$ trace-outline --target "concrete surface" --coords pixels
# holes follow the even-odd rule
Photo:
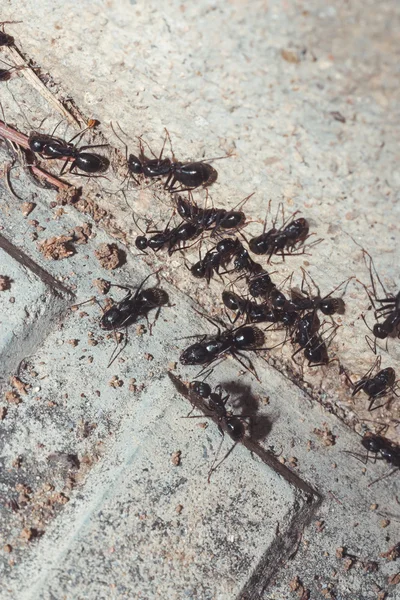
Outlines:
[[[108,180],[69,179],[84,189],[77,205],[58,206],[55,191],[38,189],[20,168],[12,171],[12,183],[21,201],[1,186],[1,233],[14,249],[1,264],[15,283],[0,295],[3,316],[15,294],[16,351],[8,344],[6,372],[13,376],[22,356],[28,356],[19,377],[30,386],[19,391],[21,403],[2,402],[0,495],[1,499],[2,598],[224,598],[278,599],[300,597],[349,599],[396,598],[398,563],[381,556],[399,541],[398,474],[369,488],[368,483],[388,471],[381,463],[365,465],[344,451],[360,452],[360,438],[346,424],[360,432],[384,422],[391,439],[398,440],[399,402],[370,415],[362,396],[353,403],[335,364],[315,370],[293,368],[290,345],[254,361],[262,383],[241,372],[229,359],[213,373],[213,383],[224,383],[245,415],[248,410],[263,425],[252,446],[237,447],[207,483],[207,475],[219,438],[215,423],[201,429],[195,420],[181,420],[191,407],[166,378],[168,369],[190,380],[198,370],[175,367],[185,342],[178,339],[210,328],[193,310],[194,305],[219,315],[222,283],[193,285],[180,256],[138,256],[131,243],[138,230],[130,214],[165,222],[171,213],[171,201],[158,187],[128,189],[125,200],[119,192],[124,174],[122,147],[107,125],[117,121],[127,134],[131,151],[137,148],[136,136],[142,134],[156,152],[162,143],[164,126],[170,131],[177,158],[235,155],[216,164],[220,178],[210,191],[214,203],[230,207],[254,190],[257,194],[245,205],[248,217],[263,221],[268,200],[283,202],[287,213],[300,209],[322,241],[309,255],[273,265],[281,279],[305,265],[325,293],[353,274],[367,284],[369,275],[355,241],[369,249],[390,292],[398,289],[398,154],[398,5],[392,2],[345,4],[254,2],[250,8],[242,3],[142,4],[88,2],[82,5],[10,1],[3,9],[2,20],[23,19],[23,23],[8,26],[22,52],[37,65],[50,93],[75,113],[101,120],[100,132],[87,139],[108,142],[113,168]],[[131,326],[127,347],[110,369],[106,369],[115,341],[98,327],[100,307],[89,304],[74,312],[65,311],[69,293],[63,292],[51,310],[39,312],[28,344],[18,332],[28,330],[29,318],[21,313],[43,294],[51,298],[56,280],[82,301],[99,294],[92,282],[96,277],[134,286],[159,265],[171,305],[163,308],[151,335]],[[346,290],[347,308],[332,347],[353,377],[364,375],[374,358],[365,342],[366,327],[359,315],[369,307],[364,288],[354,280]],[[8,122],[25,132],[37,127],[50,132],[61,118],[54,105],[21,74],[2,87],[0,99]],[[44,259],[37,242],[67,233],[87,222],[93,227],[86,244],[75,244],[75,254],[58,262]],[[101,268],[94,254],[100,243],[116,242],[127,252],[125,265],[111,273]],[[400,346],[394,338],[383,353],[383,365],[399,368]],[[29,218],[21,214],[22,199],[38,204]],[[77,132],[64,118],[58,134]],[[181,466],[171,464],[171,455],[181,450]],[[21,268],[16,251],[33,261]],[[44,285],[36,266],[54,282]],[[262,224],[252,223],[246,231],[259,232]],[[258,448],[266,452],[267,464],[258,458]],[[2,147],[2,165],[12,160]],[[49,334],[54,314],[63,314]],[[112,289],[111,297],[122,298],[122,292]],[[196,260],[197,247],[186,260]],[[295,576],[305,585],[296,589]],[[14,57],[3,50],[5,61]]]

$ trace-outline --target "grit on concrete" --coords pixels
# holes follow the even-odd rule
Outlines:
[[[50,94],[46,97],[23,70],[1,87],[0,98],[7,122],[26,133],[35,128],[49,133],[60,120],[56,98],[74,114],[100,120],[99,131],[84,139],[110,145],[102,151],[112,160],[109,180],[85,180],[71,175],[67,179],[84,190],[80,201],[64,205],[53,190],[39,189],[20,167],[10,171],[13,196],[4,180],[0,183],[0,274],[10,277],[11,289],[1,292],[1,457],[0,494],[1,598],[38,600],[192,598],[198,600],[307,598],[370,599],[398,598],[398,562],[382,555],[399,541],[398,473],[368,488],[368,484],[389,470],[379,462],[366,465],[344,451],[360,452],[360,434],[368,427],[387,425],[387,436],[398,442],[399,401],[369,414],[362,394],[353,401],[335,362],[322,370],[293,367],[290,344],[254,359],[260,383],[227,359],[210,378],[232,392],[232,406],[251,416],[251,441],[236,447],[207,482],[208,473],[221,439],[216,426],[209,418],[184,419],[192,407],[167,376],[170,371],[190,381],[197,368],[176,366],[186,340],[178,339],[212,329],[194,310],[194,306],[220,316],[222,283],[194,285],[181,256],[138,256],[132,242],[138,231],[131,213],[144,229],[147,219],[166,222],[172,212],[170,199],[160,186],[126,188],[123,147],[108,124],[119,123],[135,153],[139,134],[158,152],[167,126],[177,158],[184,159],[233,155],[215,163],[219,176],[209,193],[216,205],[231,207],[255,190],[244,209],[249,218],[262,222],[271,199],[274,213],[281,201],[287,213],[300,210],[321,242],[304,255],[275,264],[278,281],[295,271],[294,284],[300,285],[299,266],[306,267],[325,293],[354,274],[367,285],[370,277],[360,247],[368,248],[389,291],[396,292],[400,273],[398,257],[399,113],[399,6],[396,2],[333,3],[256,2],[196,3],[87,2],[81,3],[10,1],[2,9],[1,20],[23,20],[5,28],[15,36],[18,49],[35,65]],[[126,347],[110,368],[106,368],[115,345],[113,335],[99,329],[100,306],[89,303],[72,312],[66,308],[100,293],[93,283],[94,278],[135,286],[160,267],[160,285],[169,295],[150,336],[149,327],[131,327]],[[353,279],[346,289],[346,313],[330,349],[355,380],[366,372],[375,359],[364,339],[367,330],[361,316],[370,305],[363,286]],[[47,239],[71,233],[72,254],[61,260],[47,260],[37,245]],[[126,255],[124,265],[112,272],[102,268],[94,253],[102,243],[116,243]],[[381,364],[400,369],[400,343],[391,338]],[[57,134],[70,138],[78,129],[64,119]],[[18,58],[13,50],[2,49],[2,58],[10,63]],[[11,164],[11,154],[2,146],[1,165]],[[261,224],[253,221],[244,234],[261,231]],[[268,344],[282,339],[280,332],[268,334]],[[197,247],[185,255],[190,263],[197,259]],[[121,299],[125,292],[111,288],[110,297]],[[29,216],[23,201],[37,205]],[[233,444],[225,438],[221,458]],[[85,237],[76,228],[89,223]]]

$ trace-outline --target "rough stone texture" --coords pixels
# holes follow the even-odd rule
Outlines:
[[[106,143],[113,168],[108,180],[69,179],[85,189],[76,205],[54,206],[56,193],[35,187],[20,168],[12,171],[12,183],[21,201],[1,186],[1,234],[51,277],[52,285],[8,256],[4,264],[20,289],[12,318],[27,329],[17,310],[44,293],[49,302],[27,345],[18,332],[18,348],[7,352],[6,376],[25,355],[21,378],[31,386],[19,405],[7,405],[8,412],[0,424],[2,451],[0,546],[11,545],[12,553],[3,550],[2,595],[6,598],[197,598],[262,598],[270,600],[301,596],[288,585],[297,575],[313,598],[378,598],[379,589],[396,599],[396,587],[387,583],[399,565],[380,556],[399,540],[396,475],[368,489],[367,484],[388,470],[382,463],[364,465],[343,451],[361,452],[359,440],[332,412],[361,432],[371,419],[389,425],[388,436],[398,440],[399,402],[370,414],[361,395],[353,402],[335,363],[324,369],[295,368],[290,345],[254,360],[261,382],[239,374],[236,363],[227,360],[211,377],[239,395],[238,405],[266,425],[255,441],[270,456],[268,465],[252,460],[247,447],[237,447],[206,484],[219,434],[211,421],[204,431],[193,421],[180,419],[191,407],[172,386],[165,373],[187,342],[175,339],[210,329],[192,309],[198,303],[209,313],[220,314],[221,283],[193,285],[180,255],[139,258],[131,243],[138,230],[131,213],[143,229],[147,219],[165,223],[171,214],[171,201],[159,186],[131,188],[121,195],[124,149],[108,125],[119,122],[134,153],[141,134],[157,154],[167,126],[178,159],[221,156],[233,152],[233,157],[214,163],[220,175],[209,194],[216,205],[230,207],[253,191],[257,192],[244,206],[248,218],[263,221],[270,198],[274,215],[281,201],[287,214],[298,209],[310,220],[312,231],[324,240],[308,256],[292,257],[275,265],[277,282],[294,272],[293,285],[300,285],[299,266],[305,266],[326,294],[351,275],[368,284],[369,275],[356,242],[369,250],[389,291],[396,292],[400,274],[397,247],[399,225],[397,124],[399,120],[398,64],[399,6],[393,2],[345,4],[254,2],[180,4],[171,0],[156,4],[87,2],[82,5],[11,0],[3,10],[3,20],[23,19],[23,23],[7,26],[21,51],[36,64],[52,95],[84,115],[101,120],[100,133],[88,136],[88,143]],[[108,371],[107,367],[115,341],[97,327],[101,308],[89,304],[72,313],[61,311],[69,301],[66,292],[51,305],[56,279],[82,302],[97,293],[92,279],[102,278],[134,286],[153,270],[162,266],[162,286],[168,291],[172,306],[163,308],[151,336],[131,327],[127,347]],[[360,316],[369,304],[364,288],[354,279],[346,289],[347,309],[331,348],[354,379],[363,375],[375,359],[364,340],[367,331]],[[6,120],[22,131],[38,128],[49,133],[61,118],[57,108],[22,73],[0,89]],[[59,262],[46,261],[37,244],[50,237],[65,235],[86,222],[94,223],[88,244],[75,244],[75,254]],[[104,244],[117,243],[127,254],[125,264],[113,274],[100,267],[94,252]],[[399,369],[400,345],[392,338],[381,362]],[[68,138],[78,130],[64,120],[57,133]],[[22,214],[20,205],[29,200],[38,205],[28,218]],[[12,290],[0,293],[2,316],[8,309]],[[182,450],[182,465],[174,468],[170,454]],[[197,374],[195,367],[179,370],[186,380]],[[260,231],[261,224],[251,223],[244,235]],[[267,334],[271,344],[283,338],[280,334]],[[4,60],[13,61],[16,55],[3,49]],[[195,247],[186,259],[193,263],[199,251]],[[111,288],[110,297],[121,298],[124,292]],[[56,313],[60,321],[47,336]],[[336,444],[326,446],[331,431]],[[4,151],[1,163],[12,160]]]

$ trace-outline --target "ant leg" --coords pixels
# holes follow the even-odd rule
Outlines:
[[[214,319],[203,313],[202,313],[195,308],[195,312],[208,321],[215,327],[217,328],[217,336],[221,336],[221,330],[220,325],[224,326],[225,328],[225,324],[222,321],[215,317]]]
[[[388,296],[388,294],[377,272],[372,258],[370,254],[364,249],[362,249],[364,256],[364,260],[366,264],[365,254],[369,257],[369,269],[371,284],[373,292],[375,299],[377,299],[377,296],[375,283],[373,277],[373,270],[374,272],[376,277],[386,297]]]
[[[207,480],[209,484],[210,482],[210,478],[213,471],[213,468],[217,459],[223,443],[225,437],[223,431],[222,433],[222,438],[219,445],[218,449],[216,453],[213,461],[208,474],[208,478]]]
[[[344,450],[341,452],[348,454],[352,456],[364,464],[367,464],[369,458],[368,451],[366,455],[364,455],[350,451]]]
[[[368,487],[370,487],[376,483],[390,476],[394,473],[399,470],[399,467],[397,467],[388,473],[374,480],[370,483],[369,482]]]
[[[127,335],[127,327],[125,327],[125,332],[124,343],[121,348],[121,344],[118,340],[115,329],[113,330],[114,338],[116,345],[111,355],[107,368],[109,368],[125,348],[127,344],[128,340]],[[117,351],[120,346],[118,353]]]
[[[160,159],[161,160],[162,155],[165,145],[167,139],[169,140],[170,148],[173,162],[176,162],[176,159],[173,151],[172,142],[169,132],[167,129],[168,128],[164,128],[166,136],[165,137],[164,142],[160,156],[159,160]]]
[[[377,343],[377,338],[375,337],[373,341],[367,334],[365,337],[365,339],[368,345],[374,354],[376,355],[377,351],[377,349],[378,347],[381,351],[382,349]],[[365,320],[363,314],[362,317],[364,321],[368,328],[369,329],[370,329],[367,324]]]
[[[94,296],[89,299],[80,303],[72,305],[69,310],[74,311],[80,306],[87,304],[90,302],[93,303],[93,302],[97,304],[101,309],[103,312],[104,313],[105,311],[98,300],[97,300]]]
[[[243,355],[241,355],[233,350],[231,350],[231,354],[240,365],[241,364],[243,368],[249,372],[251,374],[260,382],[260,379],[254,366],[251,360],[247,357],[248,361],[248,365],[244,364],[246,363],[238,357]]]
[[[99,144],[97,145],[89,145],[83,146],[79,148],[79,152],[82,152],[83,150],[95,148],[108,147],[109,147],[109,144]]]
[[[239,442],[235,442],[233,445],[225,455],[221,461],[215,466],[214,466],[218,455],[222,446],[223,439],[220,444],[220,446],[217,453],[209,472],[207,481],[210,483],[210,479],[213,472],[215,472],[218,468],[228,457],[232,452],[238,443]]]

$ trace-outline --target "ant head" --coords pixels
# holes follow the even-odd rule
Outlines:
[[[396,374],[394,369],[390,367],[383,369],[380,373],[381,376],[383,376],[387,386],[393,386],[395,382],[396,378]]]
[[[176,205],[178,214],[184,219],[190,219],[192,216],[193,209],[191,203],[185,199],[181,196],[177,196],[176,201]]]
[[[211,386],[207,383],[203,381],[192,381],[190,384],[190,388],[200,396],[205,399],[209,397],[211,393]]]
[[[190,270],[193,276],[197,278],[201,278],[205,277],[206,271],[206,266],[203,260],[201,260],[191,266]]]
[[[384,339],[387,338],[388,334],[388,333],[382,324],[378,323],[377,323],[373,326],[373,330],[372,331],[374,336],[380,339]]]
[[[329,362],[328,358],[327,349],[325,343],[317,338],[316,345],[311,344],[305,348],[304,353],[305,358],[311,363],[327,364]]]
[[[144,236],[137,236],[135,242],[135,246],[140,250],[145,250],[148,246],[148,241],[146,237]]]
[[[186,349],[182,353],[180,357],[180,363],[184,365],[193,365],[204,364],[210,359],[210,355],[206,348],[204,344],[197,342]]]
[[[289,311],[285,311],[282,316],[281,320],[284,327],[290,327],[294,325],[299,317],[299,313],[295,312],[297,311],[290,310]]]
[[[143,173],[143,169],[142,164],[139,158],[132,154],[130,154],[128,160],[128,168],[131,173],[138,175]]]

